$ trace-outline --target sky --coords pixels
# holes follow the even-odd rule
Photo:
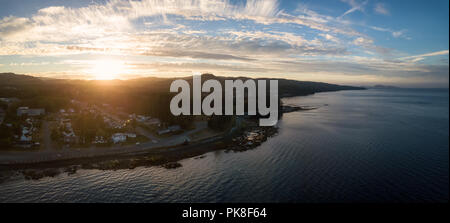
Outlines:
[[[150,76],[170,77],[206,73],[224,76],[238,76],[280,78],[365,86],[377,84],[394,85],[408,87],[449,87],[449,0],[397,0],[393,1],[357,0],[306,0],[302,1],[270,0],[169,0],[79,0],[75,1],[61,0],[0,0],[0,72],[11,72],[43,77],[82,79],[127,79]]]

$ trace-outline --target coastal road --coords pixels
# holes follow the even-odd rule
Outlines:
[[[60,160],[103,156],[110,155],[116,155],[140,152],[147,152],[158,148],[176,146],[182,144],[188,136],[188,135],[207,128],[207,123],[205,121],[196,123],[196,128],[178,135],[160,139],[158,143],[154,143],[151,141],[145,142],[138,145],[114,146],[103,148],[73,148],[62,150],[20,151],[4,151],[0,152],[0,165],[17,164],[31,164],[43,162],[48,162]]]

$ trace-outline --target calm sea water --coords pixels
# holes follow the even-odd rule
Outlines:
[[[387,90],[347,91],[322,93],[311,96],[285,99],[286,103],[302,105],[322,106],[316,110],[285,114],[279,125],[279,134],[254,150],[238,153],[220,151],[208,153],[204,159],[188,159],[181,161],[183,168],[172,170],[156,167],[114,171],[82,170],[71,176],[63,174],[54,178],[45,178],[37,181],[15,180],[0,184],[0,202],[7,202],[324,202],[387,201],[394,202],[449,201],[449,90],[418,90],[394,89]]]

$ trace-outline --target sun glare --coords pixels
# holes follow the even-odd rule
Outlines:
[[[92,64],[92,68],[88,71],[96,80],[111,80],[116,79],[120,77],[119,75],[123,74],[125,71],[125,67],[124,63],[120,61],[108,60],[98,60],[100,61],[96,61]]]

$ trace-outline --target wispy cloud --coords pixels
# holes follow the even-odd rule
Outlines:
[[[374,11],[378,14],[387,15],[391,14],[390,13],[385,4],[381,3],[376,3],[378,4],[375,4]]]
[[[351,7],[350,9],[345,12],[340,16],[337,18],[341,18],[345,16],[354,12],[359,11],[363,12],[365,9],[365,7],[368,2],[367,0],[365,1],[359,2],[356,0],[340,0],[343,2],[348,3]]]
[[[400,30],[393,30],[388,28],[384,28],[375,26],[370,26],[368,27],[374,30],[382,32],[386,32],[390,33],[393,37],[397,38],[402,37],[406,39],[411,39],[410,37],[406,36],[407,31],[406,29]]]
[[[55,6],[40,9],[27,16],[9,16],[0,18],[0,58],[20,58],[12,63],[0,61],[2,71],[26,69],[26,67],[49,67],[48,71],[38,73],[47,76],[59,74],[65,77],[86,77],[90,75],[82,72],[92,65],[91,59],[110,57],[124,62],[128,69],[127,77],[136,77],[142,75],[190,74],[194,72],[211,72],[227,75],[287,75],[296,79],[325,78],[338,82],[340,78],[348,82],[353,77],[362,77],[374,79],[381,77],[388,79],[389,75],[399,77],[430,75],[434,72],[442,76],[442,72],[448,69],[448,63],[432,64],[426,65],[421,62],[427,57],[448,54],[448,50],[419,55],[413,55],[386,47],[380,39],[364,33],[369,29],[388,33],[392,37],[410,39],[408,29],[392,29],[388,25],[381,27],[367,24],[363,21],[352,21],[350,14],[356,12],[365,12],[369,1],[345,0],[340,4],[351,7],[339,16],[326,14],[326,10],[314,10],[302,3],[294,10],[287,10],[282,7],[280,2],[273,0],[251,0],[240,2],[224,0],[194,0],[190,1],[180,0],[165,1],[161,0],[109,0],[102,4],[92,4],[78,8]],[[374,4],[375,13],[389,14],[386,5]],[[47,63],[28,58],[50,58],[64,62]],[[38,72],[29,68],[29,73]]]
[[[413,62],[417,62],[423,60],[427,57],[430,57],[443,55],[447,55],[449,54],[449,50],[443,50],[441,51],[433,52],[424,54],[416,55],[405,57],[400,58],[400,60],[408,61]]]

